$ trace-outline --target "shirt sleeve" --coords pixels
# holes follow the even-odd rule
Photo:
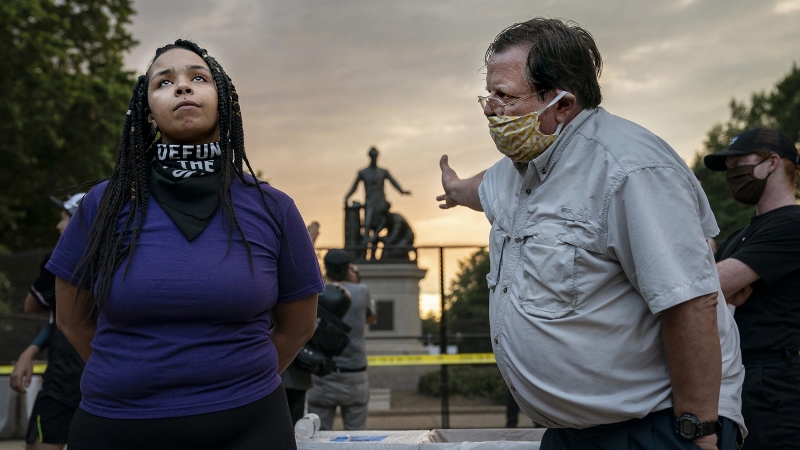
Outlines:
[[[278,286],[279,292],[278,299],[279,303],[294,301],[322,291],[324,286],[317,256],[303,220],[295,204],[291,202],[281,225],[283,232],[278,259]]]
[[[494,210],[494,201],[497,197],[497,194],[501,188],[498,184],[502,178],[499,173],[502,167],[501,166],[504,161],[501,159],[486,171],[478,189],[480,203],[489,222],[493,224],[497,214]]]
[[[40,266],[40,271],[38,277],[30,288],[30,292],[35,299],[39,306],[45,309],[52,307],[55,297],[55,275],[46,268],[46,265],[49,260],[51,255],[49,253]]]
[[[738,260],[745,264],[758,274],[764,283],[769,286],[773,284],[785,276],[800,269],[800,235],[797,231],[800,227],[800,221],[795,217],[784,215],[773,218],[764,224],[757,234],[748,237],[744,245],[729,257]]]
[[[46,267],[53,274],[73,285],[78,286],[81,273],[76,269],[83,254],[89,230],[96,213],[97,206],[107,183],[106,181],[94,187],[82,200],[78,209],[73,216],[60,239]]]
[[[629,173],[609,199],[607,222],[609,254],[619,261],[627,277],[643,298],[653,314],[658,314],[671,307],[691,299],[719,291],[719,283],[713,256],[704,234],[699,213],[698,196],[705,193],[698,192],[682,170],[669,166],[641,168]]]

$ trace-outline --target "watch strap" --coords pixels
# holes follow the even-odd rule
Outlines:
[[[701,437],[710,435],[716,433],[716,424],[715,420],[710,422],[700,422],[698,433],[697,437]]]

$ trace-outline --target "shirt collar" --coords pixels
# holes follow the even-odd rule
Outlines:
[[[577,130],[586,122],[588,118],[594,115],[598,111],[597,107],[592,109],[584,109],[568,124],[563,129],[558,137],[548,149],[529,163],[527,164],[514,164],[520,175],[524,176],[527,170],[532,170],[538,174],[540,181],[544,181],[558,158]]]

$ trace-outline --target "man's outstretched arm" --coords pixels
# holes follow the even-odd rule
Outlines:
[[[440,166],[442,173],[442,183],[445,193],[436,197],[436,201],[444,201],[445,203],[439,205],[440,208],[447,209],[460,205],[468,207],[476,211],[483,211],[479,196],[478,190],[486,171],[485,170],[469,178],[463,180],[459,178],[454,170],[449,166],[447,155],[443,155],[440,160]]]

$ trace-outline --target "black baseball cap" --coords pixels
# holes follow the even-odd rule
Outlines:
[[[782,131],[768,128],[757,128],[744,131],[734,136],[731,140],[726,150],[705,156],[703,160],[706,167],[713,171],[727,171],[725,163],[727,156],[743,155],[757,152],[763,150],[769,150],[774,152],[781,157],[786,158],[796,164],[800,161],[797,150],[794,143],[788,135]]]
[[[323,260],[325,264],[338,266],[350,264],[351,262],[351,258],[350,254],[346,251],[341,249],[330,249],[326,254]]]

